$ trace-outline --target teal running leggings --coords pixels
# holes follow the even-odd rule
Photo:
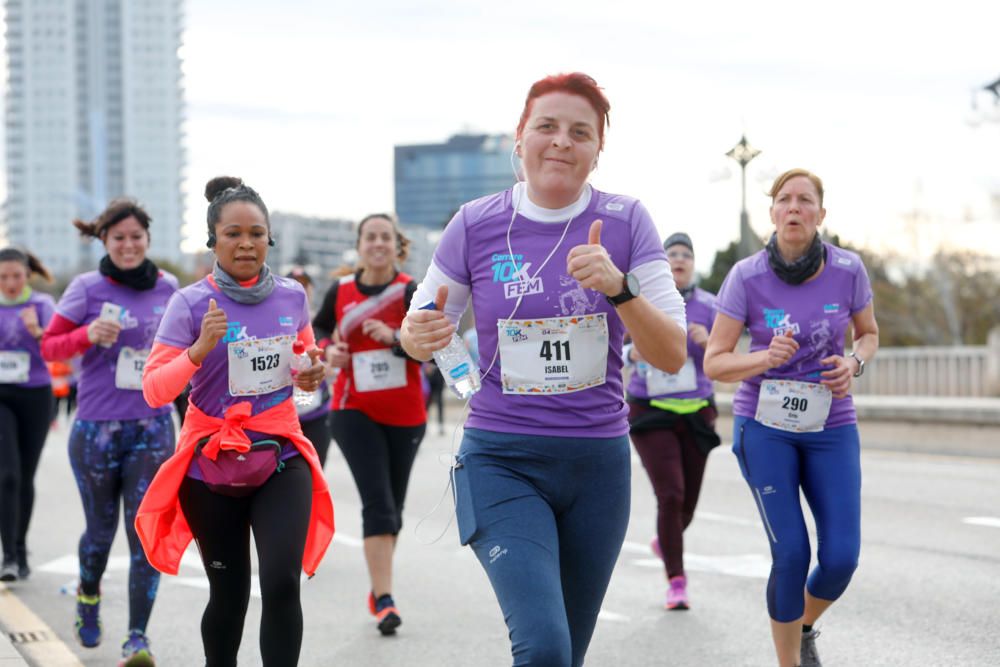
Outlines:
[[[624,540],[630,509],[630,449],[627,435],[614,438],[569,438],[507,434],[466,428],[455,471],[456,508],[461,542],[471,546],[488,576],[508,625],[514,665],[565,667],[582,665],[614,566]]]

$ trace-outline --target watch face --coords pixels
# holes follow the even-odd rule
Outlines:
[[[630,273],[626,273],[625,276],[626,284],[629,292],[634,296],[638,296],[640,293],[640,287],[638,278],[634,274]]]

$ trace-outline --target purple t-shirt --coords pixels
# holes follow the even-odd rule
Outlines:
[[[564,239],[538,274],[539,281],[522,282],[517,275],[521,272],[532,278],[558,242],[566,223],[540,223],[518,215],[509,234],[513,259],[507,249],[506,235],[513,211],[511,189],[465,204],[447,226],[433,258],[436,265],[452,280],[471,287],[472,306],[476,322],[480,358],[484,371],[496,352],[497,362],[483,381],[483,387],[472,399],[468,427],[507,433],[605,438],[627,434],[627,407],[624,401],[621,349],[625,328],[617,313],[600,292],[584,289],[567,273],[566,256],[574,246],[588,243],[588,232],[593,221],[603,219],[602,242],[616,266],[623,271],[654,260],[667,261],[655,227],[646,209],[636,199],[594,191],[586,210],[573,219]],[[609,335],[605,383],[585,389],[565,394],[502,394],[497,323],[508,319],[517,300],[513,282],[529,288],[513,318],[518,320],[567,317],[605,312]]]
[[[103,304],[107,302],[121,307],[120,321],[122,328],[116,343],[109,347],[92,345],[83,355],[78,386],[78,419],[92,421],[104,421],[144,419],[169,413],[172,407],[151,408],[144,400],[141,389],[117,389],[115,381],[119,355],[124,347],[140,350],[149,350],[167,302],[178,287],[177,278],[163,271],[152,289],[139,291],[116,282],[93,270],[78,276],[70,283],[57,305],[56,313],[80,326],[89,324],[100,316]]]
[[[751,336],[750,353],[766,349],[773,337],[791,329],[800,347],[788,363],[743,381],[734,396],[733,411],[736,416],[755,418],[760,386],[763,379],[783,379],[819,383],[821,372],[833,367],[820,364],[820,360],[830,355],[843,355],[845,335],[852,316],[862,310],[871,302],[873,295],[868,275],[858,255],[824,242],[827,254],[825,266],[819,276],[808,282],[795,286],[783,282],[771,270],[765,249],[737,263],[726,277],[716,301],[716,311],[746,324]],[[856,423],[856,416],[851,396],[834,400],[824,428],[831,428]]]
[[[687,355],[694,365],[697,381],[695,390],[655,396],[651,396],[647,390],[646,379],[638,372],[632,372],[628,388],[629,396],[641,399],[661,398],[668,397],[672,399],[705,398],[712,396],[714,392],[713,383],[704,373],[703,366],[705,348],[693,341],[689,334],[687,340]],[[696,287],[685,301],[686,315],[690,333],[690,323],[700,324],[710,331],[715,317],[715,295]]]
[[[228,344],[248,340],[297,335],[299,331],[310,325],[309,309],[304,289],[297,281],[275,276],[275,287],[271,294],[258,304],[241,304],[231,299],[215,287],[205,278],[178,291],[167,305],[167,311],[156,334],[156,342],[182,349],[190,347],[199,336],[202,318],[208,309],[209,300],[215,298],[218,307],[225,311],[228,323],[227,334],[206,357],[192,378],[189,400],[207,415],[221,418],[229,407],[239,402],[251,402],[252,414],[259,413],[289,398],[292,391],[291,384],[272,392],[256,395],[234,396],[230,394]]]
[[[39,342],[29,333],[20,317],[20,313],[23,309],[34,306],[39,324],[44,329],[48,324],[55,310],[55,302],[51,296],[41,292],[33,291],[25,303],[14,305],[0,305],[0,351],[11,352],[28,352],[30,361],[29,372],[27,381],[13,386],[28,387],[40,387],[51,384],[51,378],[47,367],[40,353]]]

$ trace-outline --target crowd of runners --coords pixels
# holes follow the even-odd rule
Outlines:
[[[427,363],[453,340],[462,317],[470,310],[474,325],[466,335],[481,371],[481,388],[470,400],[462,440],[451,467],[459,540],[472,548],[488,578],[507,624],[513,665],[582,666],[629,523],[632,442],[649,478],[658,509],[650,547],[663,562],[665,610],[693,609],[684,562],[684,532],[694,518],[710,451],[720,443],[712,381],[740,384],[733,401],[733,448],[771,550],[772,565],[765,597],[778,666],[819,665],[816,620],[844,593],[859,562],[861,453],[850,386],[878,351],[878,334],[869,279],[858,255],[821,240],[825,191],[818,175],[795,168],[777,176],[770,191],[773,232],[764,249],[734,265],[716,296],[696,286],[693,239],[682,230],[663,238],[639,199],[597,190],[588,182],[603,150],[611,105],[593,78],[575,73],[547,77],[532,84],[516,127],[511,188],[462,205],[445,229],[426,274],[418,280],[400,271],[410,244],[392,214],[370,214],[357,227],[357,264],[337,277],[323,298],[312,304],[313,279],[300,269],[278,276],[267,263],[272,237],[268,208],[256,190],[236,177],[216,177],[206,184],[208,245],[216,260],[209,274],[186,287],[148,258],[153,216],[130,198],[115,199],[92,221],[72,221],[79,233],[105,246],[97,269],[74,277],[57,302],[28,283],[33,278],[52,279],[40,261],[24,248],[0,249],[0,582],[30,580],[28,540],[36,471],[59,397],[75,405],[67,449],[86,524],[78,546],[75,636],[84,648],[100,645],[106,630],[123,639],[121,666],[149,667],[155,664],[147,628],[162,573],[173,576],[193,539],[210,583],[200,631],[208,667],[235,666],[250,595],[252,533],[261,591],[260,652],[264,666],[298,665],[304,623],[299,588],[302,573],[315,574],[334,535],[333,496],[323,471],[332,439],[355,480],[362,505],[363,552],[369,578],[366,608],[382,635],[396,634],[404,616],[393,595],[393,564],[410,476],[427,424]],[[122,512],[130,552],[127,628],[103,627],[101,585]],[[816,564],[800,498],[800,489],[816,524]]]

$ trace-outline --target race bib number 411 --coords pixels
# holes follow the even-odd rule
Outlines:
[[[534,320],[498,320],[502,388],[504,394],[558,394],[575,392],[605,383],[609,338],[605,312],[590,315]]]
[[[291,385],[290,361],[292,354],[292,344],[296,339],[296,335],[284,335],[269,338],[239,341],[228,344],[229,393],[233,396],[250,396],[267,394]]]

